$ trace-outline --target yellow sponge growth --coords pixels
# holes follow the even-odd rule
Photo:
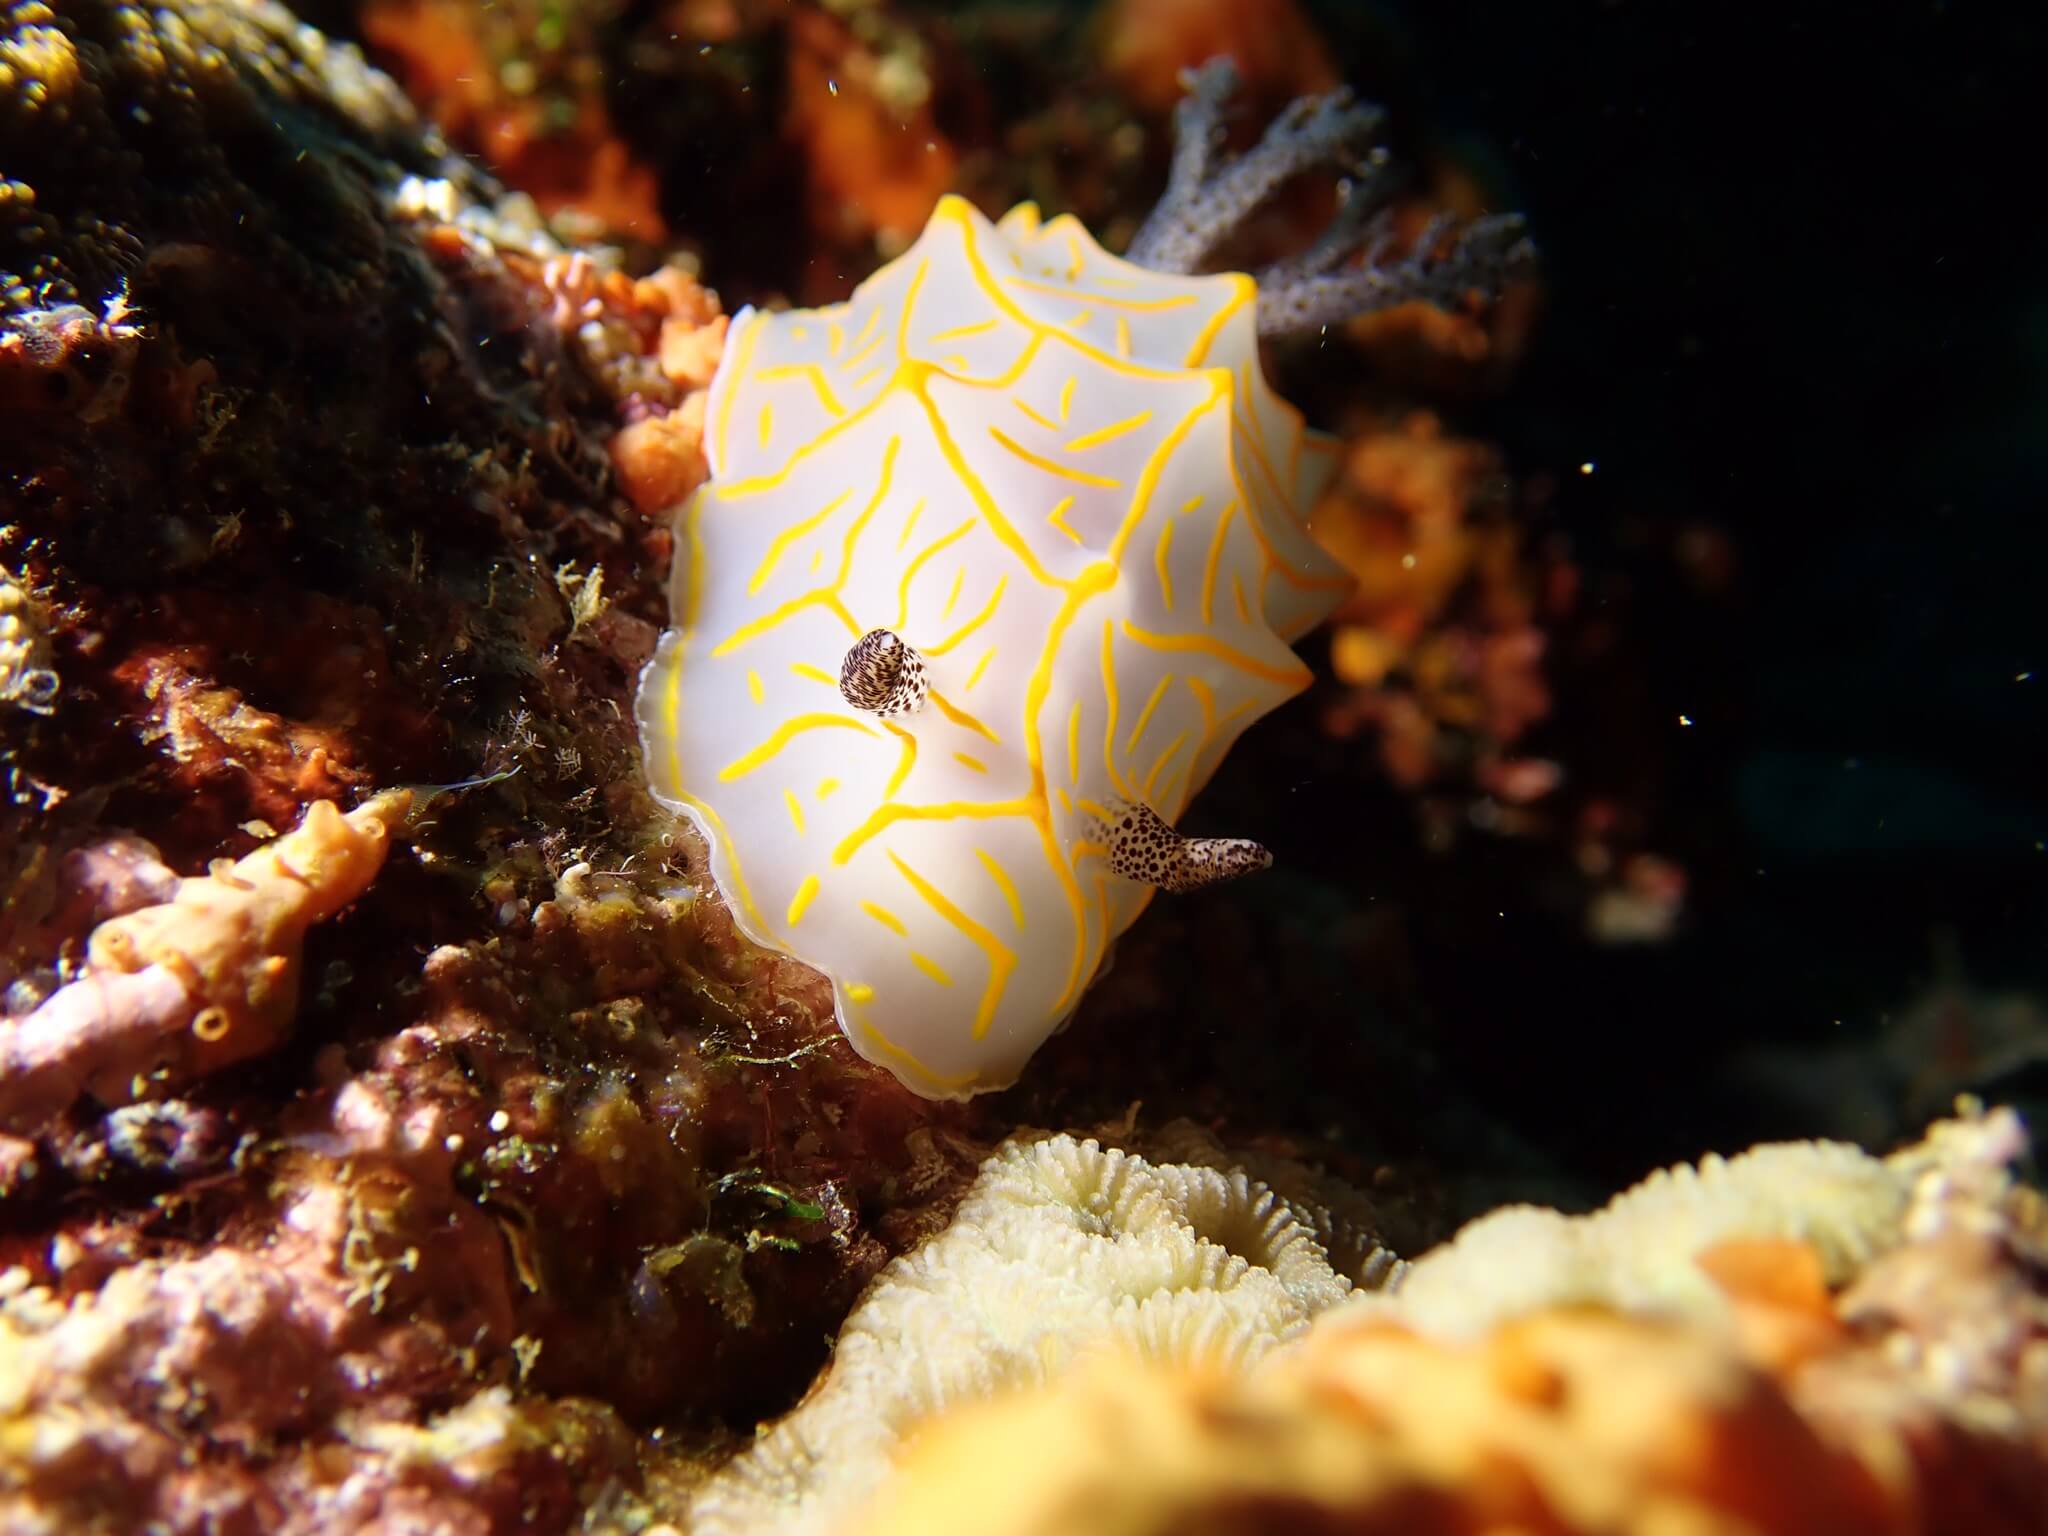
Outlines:
[[[314,802],[296,828],[234,862],[219,860],[209,874],[179,880],[171,899],[104,921],[91,933],[85,972],[23,1018],[0,1019],[0,1130],[31,1131],[86,1092],[107,1106],[126,1104],[268,1050],[278,1042],[296,1013],[301,952],[307,930],[349,904],[368,887],[384,863],[392,831],[410,807],[409,791],[388,791],[345,815],[329,802]]]

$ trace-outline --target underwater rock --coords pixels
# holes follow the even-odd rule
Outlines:
[[[459,1380],[461,1351],[503,1328],[504,1296],[463,1298],[449,1272],[478,1257],[474,1220],[432,1239],[442,1250],[389,1246],[389,1187],[380,1200],[375,1175],[305,1181],[302,1167],[286,1178],[275,1229],[258,1244],[227,1240],[192,1258],[129,1262],[92,1284],[106,1257],[82,1249],[56,1287],[34,1287],[20,1268],[0,1274],[0,1524],[25,1536],[93,1531],[324,1531],[342,1529],[488,1529],[514,1515],[566,1523],[585,1478],[617,1477],[631,1466],[633,1440],[606,1408],[484,1389],[455,1410],[421,1418],[410,1404]],[[442,1307],[419,1306],[421,1283],[437,1286]]]
[[[389,250],[363,175],[365,155],[401,170],[469,177],[420,127],[401,91],[346,45],[333,45],[277,5],[187,3],[148,12],[96,0],[54,7],[39,0],[10,0],[0,18],[0,138],[8,179],[0,196],[0,299],[15,337],[66,306],[110,327],[146,321],[121,295],[176,268],[226,265],[260,292],[345,312],[371,298],[389,271]],[[66,388],[53,404],[74,403],[82,392]]]

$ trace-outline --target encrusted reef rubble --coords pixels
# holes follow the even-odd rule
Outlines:
[[[801,180],[805,233],[734,227],[725,249],[774,269],[736,297],[830,298],[912,232],[947,185],[1074,208],[1116,240],[1135,232],[1179,68],[1231,50],[1262,108],[1335,82],[1296,9],[1108,6],[1091,19],[1109,74],[1062,90],[1044,17],[957,25],[884,3],[662,7],[661,27],[586,6],[469,8],[418,0],[335,6],[513,192],[445,143],[392,80],[267,0],[0,0],[0,1525],[11,1532],[607,1532],[985,1529],[1228,1530],[1321,1518],[1329,1529],[1657,1530],[1643,1509],[1748,1517],[1754,1529],[2033,1530],[2048,1459],[2042,1207],[2005,1173],[2022,1140],[2010,1117],[1973,1113],[1887,1161],[1839,1147],[1782,1151],[1656,1182],[1596,1216],[1496,1214],[1425,1258],[1461,1194],[1423,1164],[1407,1115],[1457,1143],[1475,1120],[1395,1036],[1364,1027],[1328,961],[1254,906],[1190,902],[1143,925],[1070,1033],[1016,1093],[952,1107],[917,1100],[845,1046],[822,979],[737,935],[694,837],[649,802],[631,728],[632,681],[667,620],[668,514],[703,480],[702,418],[729,308],[663,240],[696,241],[724,195],[687,179],[731,146],[730,179]],[[1336,735],[1370,724],[1406,784],[1470,775],[1513,806],[1549,792],[1518,738],[1546,710],[1540,637],[1569,583],[1476,509],[1494,462],[1419,416],[1374,415],[1347,451],[1335,551],[1362,577],[1318,717]],[[1351,335],[1403,377],[1484,390],[1516,352],[1527,294],[1485,317],[1407,306]],[[1328,215],[1312,188],[1248,237],[1265,254]],[[1352,933],[1308,881],[1274,889],[1331,932]],[[1458,190],[1441,172],[1398,215],[1419,230]],[[605,62],[633,58],[663,90],[604,93]],[[1248,993],[1286,1035],[1238,1027]],[[1010,71],[969,90],[975,47]]]

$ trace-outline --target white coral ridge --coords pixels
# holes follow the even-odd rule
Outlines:
[[[1785,1239],[1813,1245],[1829,1285],[1840,1286],[1904,1239],[1917,1185],[2015,1154],[2025,1141],[2010,1110],[1939,1123],[1915,1146],[1881,1159],[1849,1144],[1819,1141],[1760,1145],[1732,1158],[1714,1157],[1656,1172],[1597,1211],[1580,1217],[1526,1204],[1499,1209],[1468,1224],[1454,1239],[1416,1260],[1389,1293],[1361,1296],[1326,1319],[1331,1327],[1380,1317],[1446,1339],[1475,1337],[1504,1321],[1554,1306],[1586,1304],[1714,1322],[1727,1317],[1728,1301],[1696,1260],[1724,1241]]]
[[[1154,1163],[1062,1135],[1036,1143],[1009,1143],[987,1163],[951,1225],[933,1241],[883,1270],[848,1319],[823,1385],[706,1486],[690,1510],[692,1536],[807,1536],[832,1530],[881,1484],[906,1436],[930,1415],[1013,1388],[1045,1382],[1085,1355],[1119,1348],[1151,1362],[1242,1368],[1277,1346],[1351,1291],[1309,1231],[1275,1192],[1237,1171]]]
[[[1305,516],[1334,461],[1260,374],[1252,279],[1153,273],[1106,254],[1070,216],[1043,223],[1028,204],[993,225],[958,197],[945,197],[915,245],[833,308],[736,315],[708,400],[705,449],[714,477],[680,516],[669,631],[642,679],[637,711],[653,794],[705,833],[715,877],[745,934],[830,976],[840,1024],[857,1050],[927,1097],[958,1098],[1006,1085],[1072,1010],[1154,891],[1111,870],[1104,832],[1117,801],[1147,806],[1174,824],[1248,725],[1305,687],[1311,674],[1289,646],[1333,609],[1351,583],[1308,535]],[[929,700],[911,713],[881,715],[848,702],[838,684],[849,650],[881,629],[919,657]]]

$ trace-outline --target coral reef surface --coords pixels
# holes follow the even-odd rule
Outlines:
[[[1158,1363],[1241,1368],[1283,1342],[1352,1291],[1294,1205],[1241,1172],[1149,1161],[1091,1141],[1059,1136],[1008,1145],[987,1163],[947,1230],[879,1275],[842,1330],[828,1374],[805,1402],[709,1484],[693,1503],[691,1529],[705,1536],[831,1532],[885,1476],[899,1442],[921,1421],[1018,1386],[1049,1380],[1096,1353],[1121,1350]],[[1361,1268],[1361,1278],[1378,1284],[1390,1271],[1392,1257],[1380,1249]]]
[[[2031,1532],[2048,1519],[2048,1209],[2005,1171],[2024,1141],[2006,1112],[1939,1125],[1926,1142],[1838,1182],[1854,1156],[1841,1148],[1761,1147],[1710,1178],[1730,1219],[1699,1258],[1702,1281],[1719,1289],[1726,1317],[1704,1322],[1641,1297],[1627,1310],[1529,1298],[1513,1254],[1465,1279],[1475,1304],[1445,1336],[1441,1282],[1423,1259],[1398,1291],[1328,1309],[1303,1338],[1245,1372],[1167,1370],[1125,1355],[1098,1360],[1045,1389],[946,1417],[915,1440],[858,1532],[903,1536],[973,1527],[1000,1536],[1311,1530],[1402,1533],[1521,1529],[1601,1534],[1733,1529],[1756,1533]],[[1872,1178],[1895,1187],[1882,1257],[1782,1235],[1795,1207],[1822,1232],[1838,1221],[1860,1225]],[[1614,1209],[1686,1211],[1705,1202],[1667,1177],[1635,1191]],[[1666,1240],[1646,1231],[1641,1254],[1616,1245],[1616,1263],[1657,1265]],[[1774,1163],[1797,1175],[1779,1192],[1766,1188]]]
[[[1625,889],[1616,931],[1653,932],[1673,872],[1623,868],[1648,842],[1619,790],[1562,828],[1540,765],[1579,775],[1557,631],[1579,556],[1518,527],[1541,490],[1500,494],[1506,457],[1449,414],[1426,432],[1416,406],[1495,390],[1526,334],[1533,283],[1487,312],[1404,304],[1268,359],[1315,419],[1366,434],[1345,456],[1350,565],[1370,591],[1344,625],[1392,638],[1297,710],[1210,786],[1218,817],[1279,819],[1268,895],[1197,892],[1154,911],[1019,1088],[962,1106],[921,1101],[845,1044],[821,977],[745,940],[717,892],[704,842],[651,801],[632,725],[633,684],[667,622],[675,514],[706,478],[705,408],[737,303],[834,302],[911,238],[948,187],[992,211],[1034,196],[1123,248],[1168,170],[1176,73],[1226,44],[1262,112],[1349,76],[1369,80],[1405,150],[1418,141],[1388,65],[1328,53],[1312,6],[921,7],[883,0],[681,0],[669,5],[0,0],[0,1043],[0,1527],[35,1533],[674,1532],[769,1489],[811,1500],[806,1444],[846,1444],[856,1484],[980,1431],[918,1410],[1082,1359],[1197,1462],[1174,1470],[1055,1438],[1078,1414],[961,1455],[965,1492],[913,1475],[947,1529],[1033,1517],[1037,1491],[1123,1489],[1135,1530],[1267,1514],[1421,1524],[1418,1508],[1598,1524],[1570,1494],[1573,1459],[1683,1511],[1832,1511],[1845,1474],[1898,1530],[2039,1530],[2041,1283],[2038,1204],[2000,1182],[2011,1126],[1991,1119],[1911,1167],[1840,1158],[1751,1228],[1702,1215],[1748,1167],[1674,1181],[1693,1215],[1531,1227],[1571,1285],[1525,1298],[1537,1312],[1436,1337],[1357,1290],[1497,1198],[1563,1181],[1517,1127],[1551,1105],[1526,1089],[1513,1124],[1477,1109],[1444,1059],[1472,1063],[1421,994],[1409,929],[1455,903],[1390,901],[1412,806],[1340,732],[1376,724],[1386,763],[1414,767],[1431,851],[1457,828],[1552,831]],[[1478,178],[1429,153],[1391,203],[1396,253],[1489,204]],[[1311,246],[1338,196],[1312,177],[1264,206],[1223,257],[1252,268]],[[1688,1458],[1743,1439],[1754,1407],[1788,1448],[1753,1477]],[[1121,1326],[1209,1374],[1155,1376],[1094,1358]],[[1330,1443],[1393,1481],[1335,1488],[1280,1452]],[[456,152],[386,77],[310,22],[381,48],[446,125]],[[1484,970],[1500,909],[1487,890],[1444,950]],[[1419,1265],[1412,1299],[1470,1293],[1457,1247]],[[1233,1436],[1277,1423],[1266,1485],[1248,1494]],[[974,1170],[1022,1124],[1090,1133],[1013,1143],[956,1225]],[[1555,1312],[1561,1298],[1678,1304],[1678,1319]],[[1016,1411],[1078,1402],[1085,1377],[1064,1373]],[[1616,1053],[1639,1114],[1662,1114],[1632,1054]],[[1568,1411],[1608,1402],[1632,1440]],[[935,1328],[954,1350],[888,1351]]]

